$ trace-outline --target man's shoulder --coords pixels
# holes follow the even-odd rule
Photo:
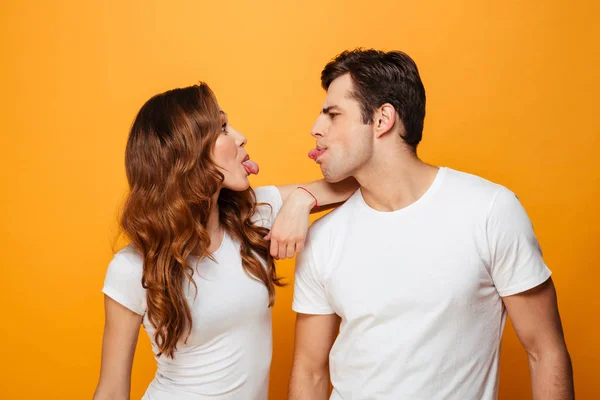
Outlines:
[[[357,195],[359,195],[357,191],[343,204],[321,217],[313,222],[309,230],[309,237],[313,240],[321,239],[326,236],[330,236],[333,234],[344,230],[345,225],[356,206]]]
[[[447,169],[447,183],[446,187],[451,190],[454,194],[458,195],[462,198],[469,198],[473,204],[480,203],[483,205],[489,205],[500,192],[507,189],[501,185],[478,175],[448,168]]]

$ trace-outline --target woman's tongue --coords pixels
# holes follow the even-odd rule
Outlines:
[[[312,149],[308,154],[308,157],[316,161],[316,160],[325,150],[326,149],[322,149],[314,148],[316,149]]]
[[[246,161],[242,163],[242,165],[245,169],[248,175],[253,174],[255,175],[259,173],[259,168],[258,164],[253,161],[249,160]]]

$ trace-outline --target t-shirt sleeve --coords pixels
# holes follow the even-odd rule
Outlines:
[[[142,275],[143,265],[141,260],[137,258],[131,259],[133,255],[117,253],[109,264],[104,283],[103,292],[112,299],[134,312],[140,315],[144,315],[146,311],[146,291],[142,285]]]
[[[319,270],[323,271],[324,265],[318,265],[315,259],[313,246],[309,234],[304,251],[299,254],[296,261],[294,291],[292,309],[297,313],[322,315],[335,313],[329,302],[324,284],[322,275]]]
[[[270,229],[278,213],[282,206],[282,198],[280,193],[276,186],[265,186],[254,189],[257,206],[256,212],[253,218],[254,223],[260,226]]]
[[[544,282],[551,276],[551,272],[543,260],[541,248],[535,235],[531,221],[516,195],[506,188],[502,188],[496,197],[489,214],[487,224],[487,231],[491,260],[491,275],[499,295],[504,297],[523,292],[539,285]]]

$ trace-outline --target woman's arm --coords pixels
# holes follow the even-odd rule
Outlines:
[[[312,210],[315,206],[315,197],[318,203],[319,209],[340,203],[345,201],[360,187],[354,178],[348,178],[337,183],[327,183],[324,179],[302,184],[295,184],[276,186],[279,190],[284,203],[292,196],[297,196],[297,198],[291,197],[297,204],[303,203]],[[300,187],[304,188],[314,196],[314,198],[304,190],[300,189]]]
[[[99,382],[93,400],[100,400],[108,399],[115,400],[130,400],[130,385],[132,365],[140,327],[142,320],[142,316],[137,314],[105,295],[105,324],[103,340],[101,369]]]
[[[309,226],[309,214],[314,211],[323,210],[345,201],[360,187],[353,177],[337,183],[329,183],[324,180],[310,182],[305,184],[278,186],[283,202],[282,206],[266,239],[271,239],[271,254],[275,259],[292,258],[298,252],[302,251]]]

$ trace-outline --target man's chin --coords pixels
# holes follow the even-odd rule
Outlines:
[[[325,181],[329,183],[337,183],[341,181],[346,178],[340,176],[336,176],[331,174],[326,171],[322,171],[324,170],[321,171]]]

